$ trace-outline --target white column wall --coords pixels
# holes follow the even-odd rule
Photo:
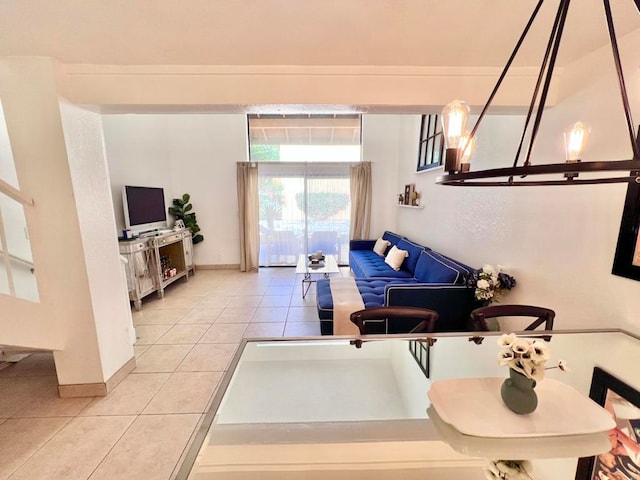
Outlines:
[[[135,356],[130,340],[130,334],[133,324],[126,285],[123,281],[111,195],[111,187],[105,157],[101,116],[62,101],[61,112],[77,211],[85,256],[93,312],[104,379],[109,379],[125,364]]]

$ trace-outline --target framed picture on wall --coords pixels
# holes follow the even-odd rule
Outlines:
[[[611,450],[594,457],[583,458],[579,459],[575,480],[600,480],[604,478],[610,479],[633,480],[640,478],[640,392],[602,369],[595,367],[592,377],[592,381],[589,396],[612,414],[616,423],[616,427],[608,433],[611,444]]]
[[[628,186],[621,222],[616,250],[613,264],[612,273],[616,275],[637,280],[640,280],[640,184],[636,182],[631,182]]]
[[[629,182],[627,190],[613,265],[612,274],[636,280],[640,280],[640,183],[636,182]],[[640,126],[635,140],[640,143]]]

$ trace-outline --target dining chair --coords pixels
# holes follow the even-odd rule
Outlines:
[[[525,317],[536,318],[522,330],[534,330],[544,324],[544,330],[550,331],[553,330],[555,312],[549,308],[527,305],[490,305],[492,306],[481,307],[476,309],[471,312],[471,319],[474,331],[490,331],[486,321],[488,319],[500,317]],[[551,335],[545,335],[541,337],[546,341],[550,341]]]
[[[434,332],[439,315],[436,311],[428,309],[415,307],[391,306],[384,306],[365,309],[354,312],[350,315],[350,319],[358,328],[361,335],[366,335],[377,332],[371,331],[370,326],[372,322],[385,322],[386,326],[385,331],[391,331],[394,333],[430,333]],[[406,331],[398,331],[397,326],[398,322],[402,322],[403,326],[407,326]],[[357,348],[361,348],[362,340],[355,340],[355,344]]]

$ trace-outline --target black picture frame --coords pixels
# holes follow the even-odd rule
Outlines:
[[[636,182],[633,182],[628,185],[615,254],[612,273],[616,275],[636,280],[640,280],[640,184]]]
[[[440,120],[439,115],[435,114],[421,115],[421,122],[418,157],[417,171],[425,170],[437,167],[443,164],[444,158],[444,137]]]
[[[410,184],[406,185],[405,184],[404,199],[404,205],[410,205],[410,200],[412,189]]]
[[[575,480],[599,480],[599,471],[617,471],[621,476],[608,475],[609,478],[635,479],[640,473],[640,466],[634,462],[631,457],[622,453],[623,447],[629,449],[640,452],[640,418],[624,419],[615,416],[617,427],[610,432],[610,438],[612,442],[612,450],[598,456],[579,458]],[[599,367],[594,367],[589,397],[610,411],[616,412],[612,405],[613,401],[623,404],[629,404],[636,408],[640,409],[640,392]],[[629,471],[635,472],[630,476]]]
[[[612,274],[636,280],[640,280],[640,183],[636,182],[630,182],[627,189],[618,238],[612,270]],[[640,144],[640,126],[635,140]],[[633,172],[638,176],[640,172]]]

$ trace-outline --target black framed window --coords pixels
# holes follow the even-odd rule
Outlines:
[[[444,157],[444,137],[440,120],[439,115],[435,114],[422,115],[421,122],[419,148],[417,171],[427,170],[442,165]]]

